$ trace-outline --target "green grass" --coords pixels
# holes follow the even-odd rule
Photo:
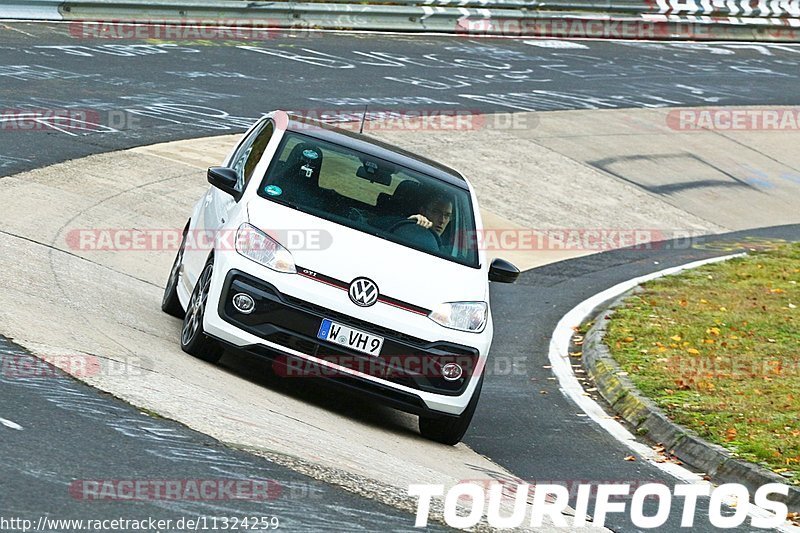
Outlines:
[[[631,295],[612,315],[606,340],[614,357],[640,390],[664,410],[672,420],[693,430],[709,441],[722,445],[742,459],[757,463],[789,477],[788,482],[800,485],[800,244],[794,244],[670,276],[645,284],[642,292]]]

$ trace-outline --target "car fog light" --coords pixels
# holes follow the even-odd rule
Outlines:
[[[461,366],[455,363],[446,363],[442,368],[442,374],[445,380],[450,381],[454,381],[461,378],[463,372]]]
[[[240,312],[244,314],[249,314],[253,311],[255,307],[255,303],[253,299],[250,295],[243,293],[238,293],[232,297],[232,302],[233,306]]]

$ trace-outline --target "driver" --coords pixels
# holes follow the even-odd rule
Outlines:
[[[387,227],[387,231],[397,236],[414,247],[423,250],[442,253],[449,253],[452,245],[442,243],[442,236],[446,231],[453,215],[453,202],[448,196],[435,193],[424,198],[420,198],[412,202],[418,206],[404,210],[407,213],[418,213],[407,217],[403,215],[397,216],[387,216],[376,220],[373,224],[380,228],[382,223]]]
[[[408,217],[409,220],[413,220],[419,225],[427,229],[430,229],[440,237],[441,237],[450,222],[453,212],[453,205],[451,200],[443,195],[437,195],[429,198],[427,202],[421,206],[419,213]]]

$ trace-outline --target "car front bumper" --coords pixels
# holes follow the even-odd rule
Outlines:
[[[411,413],[457,415],[465,409],[473,393],[485,360],[478,349],[446,341],[429,342],[380,326],[365,322],[310,302],[285,294],[263,279],[236,268],[226,270],[215,268],[209,301],[218,303],[207,307],[204,323],[205,331],[229,346],[256,356],[268,357],[277,363],[276,370],[290,377],[312,377],[328,378],[347,388],[363,393],[394,407]],[[324,318],[384,338],[380,356],[367,355],[317,338],[316,334]],[[249,314],[240,313],[232,305],[232,296],[239,293],[249,294],[256,302],[255,309]],[[465,370],[460,380],[448,381],[441,376],[441,366],[446,362],[456,362]]]

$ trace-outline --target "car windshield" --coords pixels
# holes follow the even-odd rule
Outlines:
[[[478,267],[478,261],[473,209],[468,191],[432,177],[355,150],[290,131],[285,137],[258,190],[260,196],[336,223],[474,268]],[[429,229],[414,221],[423,217],[431,224]]]

